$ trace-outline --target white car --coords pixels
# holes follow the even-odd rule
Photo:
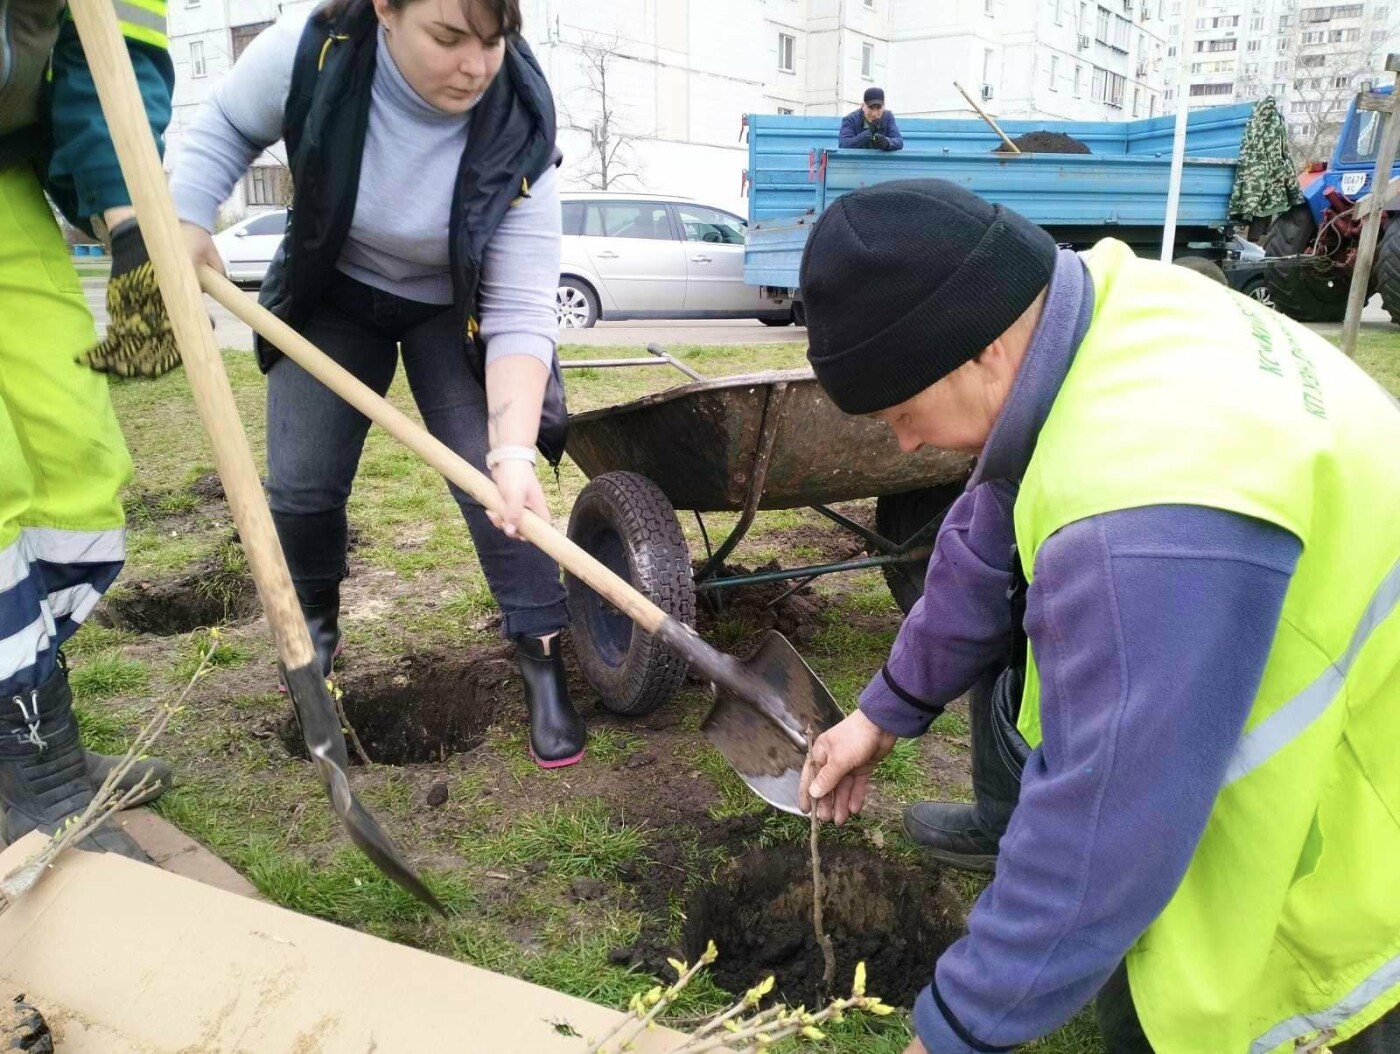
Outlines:
[[[601,319],[758,319],[769,325],[787,325],[793,321],[792,301],[763,297],[758,288],[744,284],[745,220],[726,211],[679,198],[624,192],[567,192],[562,194],[563,234],[561,273],[556,302],[560,328],[589,328]]]
[[[278,209],[247,217],[214,236],[213,241],[224,263],[229,280],[241,285],[260,286],[285,232],[287,220],[287,209]]]

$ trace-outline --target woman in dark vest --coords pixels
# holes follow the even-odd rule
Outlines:
[[[295,193],[287,233],[263,287],[261,301],[373,389],[387,392],[400,357],[424,423],[436,437],[494,478],[508,511],[498,520],[453,487],[519,659],[529,708],[531,754],[546,768],[571,764],[582,758],[587,731],[568,698],[558,636],[567,619],[558,569],[545,555],[512,536],[524,508],[548,515],[535,467],[536,448],[555,464],[562,453],[564,418],[554,315],[561,235],[554,116],[549,87],[520,33],[519,0],[331,0],[313,12],[286,15],[252,42],[184,135],[171,183],[194,259],[221,267],[209,234],[218,208],[253,161],[279,139],[285,140]],[[259,341],[259,361],[267,375],[268,499],[308,625],[327,676],[339,649],[339,585],[346,572],[347,504],[369,422],[292,362]]]

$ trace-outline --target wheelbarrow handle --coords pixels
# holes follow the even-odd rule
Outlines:
[[[424,459],[426,463],[487,508],[498,513],[504,506],[494,482],[334,361],[330,357],[207,265],[199,267],[200,283],[205,292],[356,409]],[[520,523],[520,535],[553,558],[557,564],[593,589],[651,634],[657,633],[668,618],[665,612],[546,521],[527,509]]]

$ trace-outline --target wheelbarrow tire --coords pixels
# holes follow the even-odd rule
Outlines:
[[[693,628],[695,621],[696,600],[690,554],[674,509],[660,488],[647,477],[631,472],[610,472],[595,477],[580,493],[569,519],[568,537],[613,570],[670,615]],[[668,701],[685,682],[688,664],[577,579],[567,575],[566,583],[573,643],[584,677],[600,693],[604,705],[616,714],[645,715]]]
[[[888,540],[902,544],[931,522],[936,522],[933,534],[928,540],[931,545],[947,511],[964,489],[962,483],[950,483],[923,489],[879,497],[876,503],[876,532]],[[917,562],[884,566],[882,570],[889,589],[900,609],[907,615],[923,593],[928,562],[927,558]]]

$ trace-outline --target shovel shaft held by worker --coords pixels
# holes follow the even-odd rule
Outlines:
[[[392,880],[439,911],[444,910],[370,813],[358,802],[349,785],[344,735],[307,631],[220,355],[169,192],[112,0],[71,0],[70,7],[165,305],[200,417],[211,443],[219,472],[259,596],[275,638],[287,688],[310,753],[333,806],[354,843]]]
[[[702,727],[716,747],[755,792],[779,808],[798,813],[798,785],[807,750],[805,734],[809,727],[819,734],[843,717],[828,691],[783,636],[770,632],[757,652],[742,662],[711,647],[690,627],[673,618],[546,521],[526,509],[520,522],[520,535],[682,657],[715,686],[715,703]],[[203,266],[198,275],[204,290],[243,322],[485,507],[498,513],[504,507],[494,482],[215,271]]]

